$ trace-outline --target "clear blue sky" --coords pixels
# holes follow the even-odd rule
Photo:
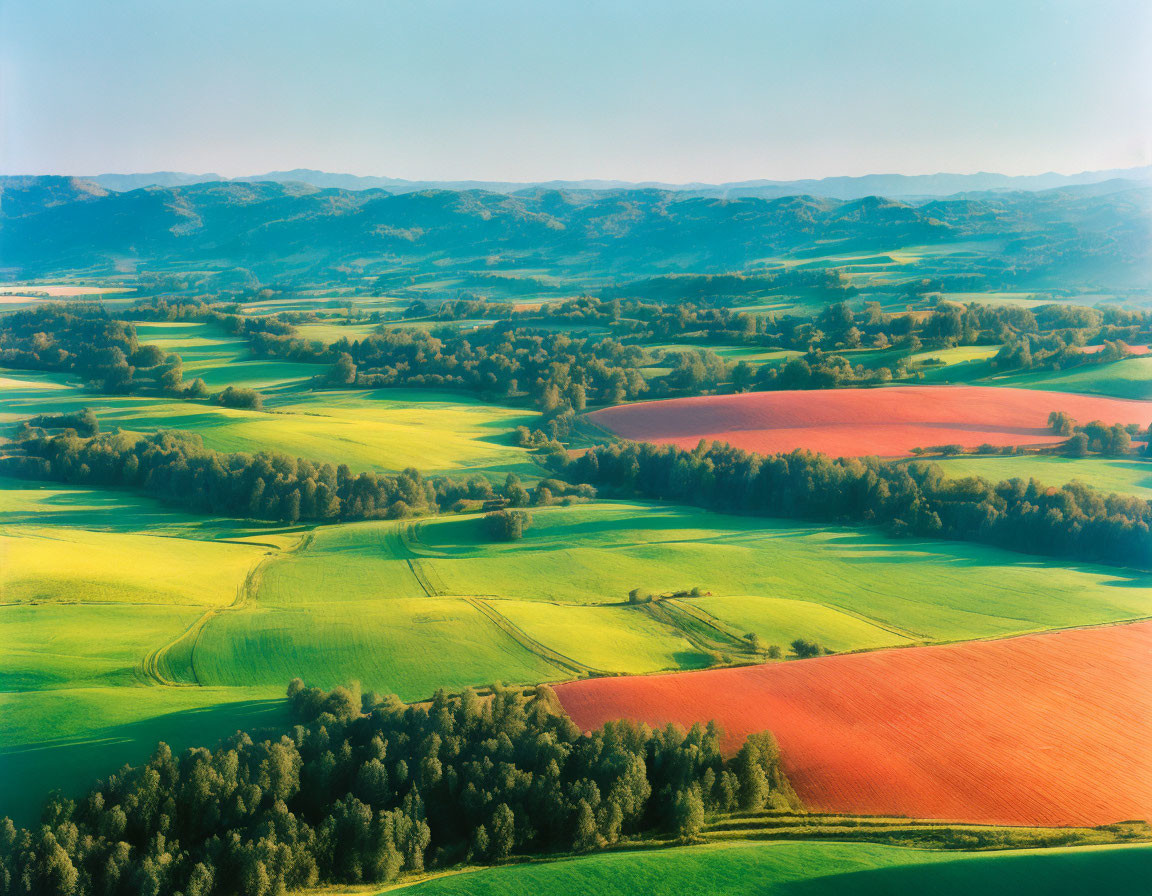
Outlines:
[[[5,174],[175,170],[236,175],[299,167],[420,179],[503,179],[597,178],[711,182],[757,178],[787,179],[844,174],[993,170],[1012,174],[1122,167],[1152,163],[1152,2],[1148,0],[787,0],[680,2],[509,0],[0,0],[0,168]]]

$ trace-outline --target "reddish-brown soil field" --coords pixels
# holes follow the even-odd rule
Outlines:
[[[1152,347],[1145,345],[1130,345],[1126,347],[1130,354],[1139,356],[1147,354],[1152,351]],[[1081,347],[1081,351],[1086,354],[1094,354],[1101,351],[1106,347],[1103,345],[1089,345]]]
[[[555,686],[562,705],[578,725],[588,730],[610,719],[629,718],[657,726],[717,719],[725,730],[725,749],[735,750],[748,733],[768,729],[779,739],[786,771],[806,806],[814,810],[1013,825],[1090,826],[1152,816],[1152,622],[961,644],[900,649],[702,672],[583,680]]]
[[[914,386],[873,389],[762,392],[653,401],[606,408],[590,413],[589,420],[625,438],[692,448],[703,438],[762,453],[787,452],[801,447],[835,456],[908,456],[915,447],[957,444],[971,449],[987,442],[996,446],[1057,444],[1062,439],[1051,432],[1046,424],[1049,412],[1062,409],[1080,422],[1135,423],[1146,428],[1152,420],[1152,402],[1013,388],[950,386]]]

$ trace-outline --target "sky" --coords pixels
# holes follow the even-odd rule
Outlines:
[[[787,179],[873,173],[996,172],[1022,174],[1121,168],[1152,163],[1152,4],[1147,0],[768,0],[758,2],[586,0],[0,0],[0,173],[15,174],[181,171],[235,176],[301,167],[423,180],[467,179],[516,181],[594,178],[673,182]]]

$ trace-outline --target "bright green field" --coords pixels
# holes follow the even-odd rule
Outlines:
[[[442,517],[419,524],[409,547],[421,555],[420,564],[437,577],[443,594],[492,594],[506,598],[590,604],[619,603],[634,586],[657,593],[698,586],[718,597],[749,595],[818,603],[914,638],[959,639],[1152,615],[1152,577],[1106,567],[1068,567],[978,545],[940,541],[888,540],[874,531],[810,526],[726,515],[654,503],[600,502],[536,511],[535,524],[522,541],[505,545],[482,542],[478,523],[467,517]],[[790,614],[797,619],[796,637],[806,636],[802,605]]]
[[[9,816],[21,824],[34,823],[47,792],[57,788],[68,794],[84,793],[96,779],[114,772],[125,763],[138,764],[146,760],[161,739],[177,751],[195,746],[210,745],[238,730],[257,731],[266,727],[284,728],[288,722],[283,690],[135,687],[71,688],[14,693],[6,683],[0,693],[0,814]]]
[[[357,340],[372,333],[377,327],[377,323],[345,323],[333,321],[300,324],[296,327],[300,338],[318,341],[328,344],[344,339]]]
[[[367,689],[395,693],[408,701],[428,696],[440,686],[451,690],[498,681],[525,682],[554,679],[562,674],[510,638],[470,604],[462,600],[428,598],[330,602],[319,580],[309,598],[296,594],[286,608],[261,595],[254,607],[220,616],[208,624],[195,645],[195,676],[205,685],[281,687],[295,675],[325,687],[356,679]]]
[[[754,364],[782,362],[794,357],[801,357],[804,353],[800,351],[784,349],[767,349],[753,345],[719,345],[684,342],[682,343],[663,343],[645,346],[646,350],[653,353],[659,352],[678,353],[708,350],[733,363],[744,360]]]
[[[1044,371],[1018,374],[995,379],[997,385],[1098,394],[1121,398],[1147,400],[1152,399],[1152,355],[1145,355],[1105,364],[1089,365],[1062,372]]]
[[[988,456],[967,455],[934,460],[952,477],[980,476],[993,482],[1017,477],[1024,479],[1035,478],[1046,484],[1059,486],[1076,479],[1105,493],[1131,494],[1152,501],[1152,462],[1138,459],[1113,459],[1092,457],[1076,459],[1046,455]]]
[[[526,452],[512,443],[512,432],[518,425],[538,426],[538,416],[524,409],[484,404],[466,395],[414,390],[283,391],[267,401],[265,413],[225,408],[210,403],[172,400],[156,396],[98,396],[71,378],[0,370],[0,424],[11,423],[40,413],[65,412],[92,406],[105,430],[118,426],[133,432],[149,432],[164,428],[198,431],[208,447],[218,450],[252,452],[271,449],[321,462],[346,463],[355,470],[397,471],[412,465],[427,473],[508,472],[539,473]]]
[[[254,690],[156,687],[142,671],[142,660],[151,651],[177,639],[202,616],[234,601],[250,569],[270,552],[298,541],[300,536],[276,527],[252,527],[230,520],[196,517],[167,510],[154,501],[118,493],[0,479],[0,648],[0,813],[26,820],[51,786],[75,791],[127,761],[142,761],[161,738],[181,747],[211,741],[262,718],[280,719],[280,702],[254,704],[246,701],[279,697],[284,688]]]
[[[517,865],[446,876],[402,888],[419,896],[535,896],[542,893],[551,896],[633,896],[640,893],[655,896],[878,896],[1079,896],[1091,893],[1144,894],[1152,877],[1152,846],[1012,851],[997,853],[944,852],[864,844],[777,842],[739,842],[729,844],[646,851],[622,851],[554,862]]]
[[[136,323],[138,340],[143,344],[154,344],[165,351],[178,353],[184,361],[184,378],[189,381],[197,377],[203,378],[210,390],[217,391],[228,385],[246,386],[268,394],[299,387],[312,377],[324,373],[324,365],[252,358],[243,339],[226,335],[219,327],[206,323],[178,322]]]
[[[564,679],[574,674],[559,658],[591,669],[628,673],[699,667],[711,661],[682,614],[694,613],[737,637],[753,631],[770,644],[788,645],[794,638],[813,638],[835,650],[865,649],[928,640],[956,640],[1152,616],[1152,578],[1101,567],[1068,568],[979,546],[944,542],[894,542],[870,532],[791,525],[653,504],[605,502],[534,510],[535,524],[521,542],[494,544],[483,539],[478,516],[449,516],[412,523],[370,522],[320,528],[302,550],[277,554],[263,567],[260,582],[246,606],[214,615],[194,640],[171,653],[175,678],[211,685],[274,687],[296,674],[325,687],[357,677],[366,687],[412,699],[428,696],[436,687]],[[711,595],[669,601],[672,617],[625,603],[634,586],[659,593],[699,586]]]
[[[873,622],[838,609],[815,602],[758,595],[707,597],[695,599],[691,602],[716,617],[730,623],[737,631],[757,633],[765,643],[785,647],[803,631],[806,637],[836,651],[893,646],[908,643],[908,638],[888,630]]]
[[[910,368],[917,376],[918,381],[926,383],[947,383],[970,382],[986,376],[993,372],[989,362],[997,352],[1000,346],[958,346],[952,348],[923,352],[910,356]],[[943,364],[924,365],[924,361],[937,358]]]
[[[682,635],[648,615],[628,606],[588,606],[562,605],[532,600],[499,600],[493,607],[522,629],[556,651],[595,668],[630,674],[662,669],[691,668],[710,665],[708,657],[703,655]]]

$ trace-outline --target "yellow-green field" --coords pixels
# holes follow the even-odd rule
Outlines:
[[[1152,399],[1152,355],[1145,355],[1105,364],[1091,364],[1065,371],[1043,371],[1015,374],[997,378],[992,382],[996,385],[1097,394],[1121,398],[1147,400]]]
[[[263,412],[226,408],[207,402],[186,401],[146,395],[97,396],[74,378],[0,369],[0,426],[41,413],[66,412],[92,406],[104,430],[120,427],[125,430],[144,433],[164,429],[186,429],[199,433],[209,448],[228,452],[274,450],[320,462],[345,463],[357,470],[397,471],[413,465],[425,473],[462,473],[482,470],[500,476],[510,471],[529,474],[540,472],[526,451],[514,445],[512,433],[518,425],[538,426],[538,415],[525,409],[485,404],[467,395],[409,389],[285,391],[269,399]]]
[[[1014,478],[1028,479],[1035,478],[1046,484],[1058,486],[1077,480],[1106,493],[1129,494],[1152,501],[1152,461],[1138,458],[1112,458],[1092,457],[1076,459],[1049,455],[986,456],[965,455],[957,457],[934,459],[948,475],[955,477],[980,476],[991,481],[998,481]]]

